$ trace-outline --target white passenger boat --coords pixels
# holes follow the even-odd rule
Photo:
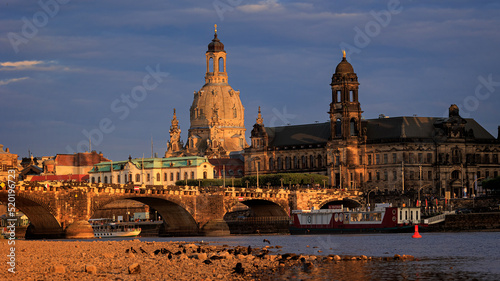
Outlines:
[[[141,228],[137,227],[133,223],[114,222],[110,219],[105,218],[103,219],[92,219],[88,221],[92,226],[94,233],[95,238],[106,238],[127,237],[133,237],[138,236],[141,232]]]

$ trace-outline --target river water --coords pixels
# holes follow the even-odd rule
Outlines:
[[[413,239],[411,233],[397,234],[367,234],[345,235],[272,235],[250,236],[203,237],[157,238],[138,238],[142,241],[174,241],[207,242],[220,245],[262,247],[269,244],[262,241],[266,239],[271,242],[271,246],[283,246],[279,249],[271,249],[274,254],[292,253],[310,255],[364,255],[374,257],[392,257],[396,254],[414,255],[416,261],[389,261],[377,260],[352,262],[348,261],[324,263],[318,263],[312,272],[304,272],[298,268],[280,271],[270,278],[280,280],[286,279],[291,280],[500,280],[500,232],[461,232],[459,233],[421,233],[423,238]]]

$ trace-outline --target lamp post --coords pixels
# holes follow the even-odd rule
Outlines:
[[[257,184],[257,188],[259,188],[259,165],[257,165],[261,162],[256,162],[260,160],[260,158],[259,157],[255,157],[254,160],[256,170]]]
[[[249,181],[250,180],[246,180],[246,182],[245,180],[246,186],[248,190]]]
[[[326,180],[323,180],[324,185],[324,189],[326,189]]]

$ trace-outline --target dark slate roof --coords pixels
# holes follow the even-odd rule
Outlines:
[[[278,127],[266,127],[265,129],[269,136],[269,146],[289,146],[317,144],[326,144],[329,138],[330,134],[330,122],[324,123],[317,123],[311,124],[297,125]]]
[[[440,123],[446,120],[446,118],[426,117],[393,117],[391,118],[370,119],[365,121],[367,125],[367,136],[368,140],[389,139],[411,138],[428,139],[433,138],[435,134],[435,128],[434,124]],[[487,139],[491,140],[496,139],[487,131],[473,119],[469,118],[464,118],[467,122],[465,127],[466,131],[472,129],[474,133],[474,137],[477,139]]]
[[[448,118],[426,117],[393,117],[391,118],[384,118],[363,120],[363,124],[367,129],[367,140],[371,141],[397,139],[432,139],[436,133],[434,124],[441,123]],[[265,129],[269,136],[269,146],[279,147],[280,146],[290,146],[326,144],[330,135],[330,122],[277,127],[266,127]],[[465,127],[466,131],[472,129],[476,140],[496,140],[492,135],[473,119],[469,118],[464,118],[467,122]]]

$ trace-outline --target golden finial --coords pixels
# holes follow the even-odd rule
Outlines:
[[[343,56],[343,58],[346,58],[346,54],[345,50],[342,50]]]
[[[217,24],[214,24],[215,32],[216,34],[217,32]]]

